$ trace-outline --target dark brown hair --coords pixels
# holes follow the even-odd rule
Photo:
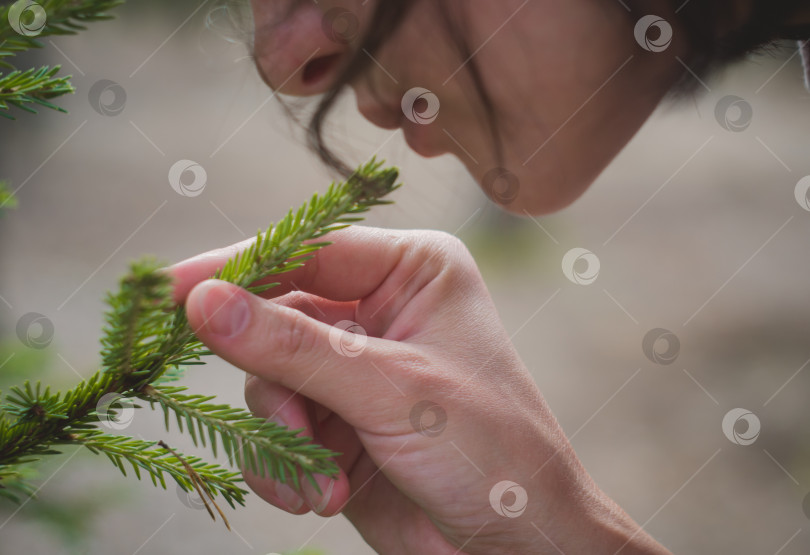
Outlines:
[[[689,66],[696,74],[702,77],[735,61],[752,52],[772,46],[781,39],[804,40],[810,38],[810,25],[796,25],[791,22],[807,4],[802,0],[695,0],[684,2],[677,0],[676,12],[682,29],[686,33],[689,46]],[[687,73],[676,86],[676,91],[688,91],[695,82]]]
[[[806,6],[805,0],[669,0],[678,19],[677,24],[685,32],[689,50],[686,62],[691,70],[701,77],[740,58],[746,54],[770,45],[781,39],[803,40],[810,38],[810,25],[792,23],[802,8]],[[318,104],[308,126],[308,142],[324,163],[349,176],[351,171],[328,146],[323,136],[323,126],[328,115],[344,87],[362,75],[370,65],[371,59],[397,29],[417,0],[379,0],[364,35],[340,74]],[[493,134],[495,148],[500,159],[500,142],[498,138],[497,115],[473,58],[465,67],[470,73],[487,124]],[[471,53],[463,37],[463,31],[449,14],[442,0],[431,0],[436,2],[447,28],[463,59],[467,59]],[[696,81],[688,71],[684,70],[684,76],[673,88],[675,95],[694,91]],[[639,17],[645,14],[645,0],[629,0],[630,17]]]
[[[412,5],[414,0],[380,0],[377,5],[366,32],[354,54],[320,101],[309,123],[307,138],[310,145],[324,163],[338,170],[345,175],[349,175],[353,172],[339,159],[325,143],[322,132],[326,118],[344,87],[362,75],[370,63],[370,57],[379,51],[386,39],[397,29]]]

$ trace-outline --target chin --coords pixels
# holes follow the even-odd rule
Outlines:
[[[517,174],[501,168],[497,168],[484,172],[478,167],[466,166],[479,185],[486,196],[495,204],[507,212],[517,215],[541,216],[560,211],[569,206],[582,195],[593,182],[593,178],[565,179],[555,172],[544,172],[524,171]]]
[[[510,202],[501,202],[493,197],[489,197],[492,202],[506,212],[519,216],[541,216],[548,215],[563,210],[573,203],[575,199],[561,203],[559,199],[531,198],[520,197]]]

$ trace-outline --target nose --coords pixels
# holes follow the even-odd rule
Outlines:
[[[350,52],[349,42],[357,28],[355,16],[346,10],[330,10],[325,13],[313,2],[299,2],[291,13],[279,21],[278,10],[273,8],[274,2],[255,0],[252,2],[255,22],[254,54],[258,71],[266,83],[275,90],[284,94],[299,96],[307,96],[319,94],[328,90]]]

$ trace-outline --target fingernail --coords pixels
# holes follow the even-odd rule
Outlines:
[[[236,336],[246,328],[250,317],[250,308],[239,290],[222,287],[221,284],[210,283],[206,285],[206,289],[203,295],[202,303],[205,320],[204,325],[210,332],[225,337]]]
[[[303,506],[304,502],[300,495],[287,484],[276,484],[276,494],[281,501],[285,504],[289,511],[296,512]]]
[[[320,494],[309,481],[305,481],[302,486],[303,494],[308,506],[316,513],[320,513],[324,511],[330,502],[333,491],[335,480],[322,475],[316,475],[314,478],[320,489]]]

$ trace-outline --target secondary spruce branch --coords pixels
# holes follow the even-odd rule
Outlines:
[[[187,393],[185,387],[175,385],[186,367],[204,363],[202,358],[211,353],[194,336],[182,306],[173,306],[170,279],[157,262],[146,260],[134,263],[115,293],[108,295],[102,342],[101,367],[94,375],[66,393],[54,392],[38,383],[13,387],[0,406],[0,495],[16,499],[31,495],[32,487],[26,478],[26,465],[45,456],[59,454],[64,445],[78,445],[105,456],[126,475],[128,467],[137,477],[147,473],[154,484],[166,487],[166,474],[186,491],[195,490],[204,501],[219,496],[232,506],[245,503],[240,474],[197,457],[181,454],[162,441],[147,441],[107,432],[125,428],[124,414],[133,412],[138,403],[163,410],[167,431],[173,418],[179,431],[189,434],[195,444],[210,447],[214,456],[223,451],[232,468],[249,468],[252,472],[300,487],[302,477],[317,487],[314,474],[334,475],[338,472],[333,452],[297,435],[300,430],[291,430],[252,416],[248,411],[215,402],[214,396]],[[265,283],[270,277],[302,266],[317,250],[330,244],[321,240],[326,234],[362,219],[360,215],[375,205],[390,203],[382,198],[398,187],[398,171],[372,160],[343,182],[331,185],[324,195],[314,195],[311,200],[257,236],[251,246],[227,262],[212,278],[228,281],[257,294],[279,284]]]
[[[33,68],[19,71],[13,64],[13,57],[22,52],[43,46],[41,39],[49,36],[72,35],[85,30],[85,23],[113,19],[110,10],[122,4],[124,0],[34,0],[20,0],[0,6],[0,116],[13,119],[9,112],[12,106],[35,114],[37,105],[64,112],[65,110],[50,102],[56,97],[76,92],[70,82],[71,76],[59,76],[60,66]]]

